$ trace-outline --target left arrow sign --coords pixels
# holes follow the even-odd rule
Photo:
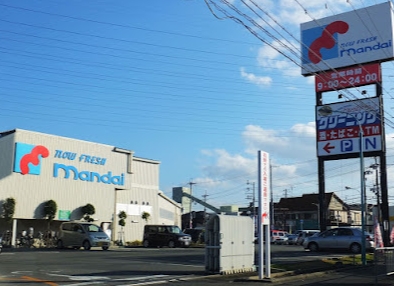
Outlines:
[[[335,146],[331,146],[329,141],[323,148],[327,153],[328,153],[332,152],[330,150],[335,148]]]

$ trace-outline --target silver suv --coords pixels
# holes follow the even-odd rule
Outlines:
[[[100,247],[104,250],[108,250],[110,243],[110,239],[106,233],[98,226],[94,224],[86,222],[65,222],[61,224],[57,244],[57,248],[71,247],[75,249],[78,249],[82,247],[86,250],[90,250],[91,247]]]

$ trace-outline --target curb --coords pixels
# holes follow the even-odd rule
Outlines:
[[[321,276],[328,274],[331,272],[335,272],[335,270],[325,270],[320,271],[315,271],[317,272],[298,274],[294,272],[296,271],[290,271],[281,273],[278,275],[273,274],[270,278],[263,278],[261,279],[257,276],[253,276],[246,278],[238,278],[233,281],[238,282],[260,282],[267,283],[284,282],[288,280],[299,279],[304,279]]]
[[[255,282],[266,283],[285,282],[289,280],[300,279],[302,280],[317,277],[323,276],[331,273],[340,272],[351,269],[360,269],[367,266],[356,266],[350,265],[352,266],[343,266],[339,268],[335,268],[317,269],[314,271],[301,273],[298,271],[289,271],[278,273],[273,273],[270,278],[263,278],[261,279],[257,276],[252,276],[245,278],[237,278],[233,280],[236,282]]]

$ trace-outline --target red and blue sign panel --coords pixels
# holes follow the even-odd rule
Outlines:
[[[378,83],[381,82],[381,69],[379,63],[374,63],[372,64],[358,65],[356,66],[320,73],[315,76],[315,88],[316,92],[332,91],[336,90],[340,90],[346,88],[357,87],[365,85]]]
[[[302,75],[311,75],[317,73],[355,65],[376,62],[388,61],[394,59],[393,34],[393,8],[391,2],[386,2],[369,7],[316,20],[301,24]]]
[[[317,142],[317,150],[318,156],[329,156],[355,153],[359,153],[361,148],[365,152],[382,151],[382,127],[379,97],[373,97],[360,100],[352,101],[341,103],[336,103],[328,105],[332,110],[332,114],[325,116],[319,115],[319,110],[322,106],[317,106],[316,118]],[[360,126],[362,129],[363,137],[362,146],[360,146]]]

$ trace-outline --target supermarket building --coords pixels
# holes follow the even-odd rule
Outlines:
[[[84,217],[81,210],[87,203],[95,207],[94,223],[102,226],[110,235],[113,242],[120,239],[124,242],[142,240],[144,224],[170,224],[181,225],[181,206],[164,195],[159,189],[159,161],[135,157],[133,151],[107,145],[41,133],[19,129],[0,132],[0,205],[4,203],[7,198],[14,198],[16,202],[12,224],[6,223],[4,219],[0,219],[0,234],[11,229],[14,237],[23,230],[34,229],[35,234],[39,231],[45,231],[49,225],[43,215],[44,204],[49,200],[54,200],[57,205],[57,213],[50,230],[57,231],[62,221],[80,220]],[[127,213],[126,224],[122,229],[118,222],[118,215],[121,210]],[[144,212],[149,214],[148,220],[141,219]],[[4,211],[1,207],[0,214]]]

